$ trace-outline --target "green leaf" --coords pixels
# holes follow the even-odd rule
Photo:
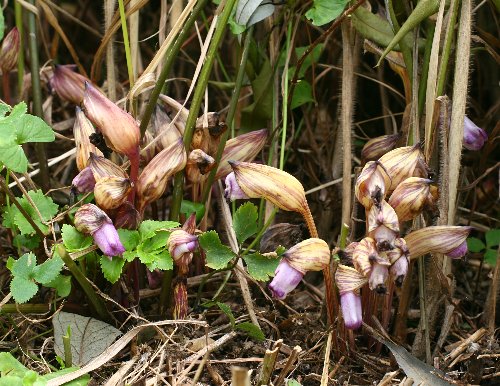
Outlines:
[[[33,281],[23,277],[19,276],[14,276],[10,284],[10,290],[13,297],[16,303],[24,303],[28,301],[37,293],[38,289],[38,285],[33,282]]]
[[[120,257],[114,257],[110,259],[106,256],[101,256],[100,261],[101,268],[104,276],[107,280],[113,284],[118,280],[122,272],[123,267],[125,263],[124,259]]]
[[[168,238],[169,238],[171,232],[162,231],[158,231],[156,235],[151,238],[146,240],[141,243],[141,247],[143,251],[149,252],[153,252],[159,249],[167,248],[166,247]]]
[[[41,241],[41,238],[37,235],[29,236],[18,234],[13,238],[13,245],[17,248],[25,248],[31,250],[32,250],[38,247]]]
[[[12,262],[12,267],[11,271],[13,276],[22,278],[27,279],[32,279],[34,270],[36,266],[36,256],[31,252],[25,254],[18,259]]]
[[[235,329],[247,332],[250,337],[258,341],[262,341],[265,340],[265,336],[260,328],[250,322],[244,322],[235,326]]]
[[[196,219],[197,221],[201,221],[205,213],[205,205],[203,204],[190,201],[186,200],[182,200],[181,205],[180,212],[186,215],[186,217],[190,216],[192,213],[196,213]]]
[[[274,276],[274,273],[280,261],[280,258],[269,258],[258,253],[243,256],[243,258],[247,264],[248,272],[255,280],[263,281],[267,281],[269,278]]]
[[[68,368],[62,369],[58,371],[46,374],[40,377],[41,379],[46,380],[50,380],[66,374],[68,374],[75,371],[79,369],[79,367],[74,366]],[[85,386],[89,384],[90,380],[90,374],[86,374],[74,380],[64,384],[64,386]]]
[[[257,233],[258,229],[257,218],[258,220],[258,212],[257,208],[253,203],[247,202],[239,207],[237,211],[235,212],[233,220],[233,226],[238,242],[241,244],[247,239]]]
[[[330,22],[339,16],[342,12],[347,4],[348,0],[313,0],[313,6],[306,12],[305,16],[312,21],[312,24],[316,26],[321,26]]]
[[[5,144],[0,142],[0,162],[13,171],[19,173],[23,173],[27,172],[28,160],[23,150],[19,145],[10,143]]]
[[[293,379],[288,379],[290,380],[287,380],[286,386],[301,386],[301,384],[297,381]]]
[[[59,274],[54,280],[46,284],[46,286],[52,288],[56,289],[57,293],[57,295],[61,297],[68,297],[71,291],[71,276],[67,276]]]
[[[179,222],[169,221],[161,221],[147,220],[142,222],[139,228],[139,232],[141,237],[141,240],[145,240],[154,237],[157,231],[161,229],[172,229],[180,226]]]
[[[230,307],[226,304],[221,302],[216,302],[215,304],[221,309],[228,318],[230,321],[232,327],[235,328],[235,318],[232,312]]]
[[[12,376],[17,376],[22,377],[29,370],[25,366],[20,363],[13,355],[7,352],[0,352],[0,375],[3,377],[8,374]]]
[[[173,268],[173,260],[168,250],[165,250],[154,254],[154,259],[151,263],[147,265],[149,270],[153,271],[155,269],[164,270],[172,270]]]
[[[7,104],[4,103],[0,101],[0,120],[5,117],[6,113],[10,111],[11,109],[11,107]],[[0,12],[1,14],[1,10]]]
[[[3,8],[0,7],[0,40],[2,40],[4,35],[5,28],[3,12]]]
[[[291,107],[293,109],[299,107],[304,104],[311,102],[315,102],[312,93],[312,88],[308,81],[303,80],[299,80],[293,92]]]
[[[139,243],[140,239],[140,237],[139,232],[135,230],[119,229],[117,231],[121,242],[124,247],[127,251],[131,251],[136,248]]]
[[[53,131],[51,127],[44,121],[40,118],[32,115],[27,114],[22,116],[18,124],[17,131],[17,136],[16,140],[17,144],[23,144],[29,142],[51,142],[55,140],[55,136]]]
[[[64,263],[59,256],[54,256],[43,263],[39,265],[34,268],[33,276],[36,281],[44,285],[53,281],[59,274],[64,265]]]
[[[485,252],[484,257],[485,262],[492,266],[495,266],[497,261],[497,250],[489,249]]]
[[[122,256],[124,260],[128,261],[126,262],[132,262],[137,256],[138,258],[138,254],[136,250],[131,250],[133,251],[125,251]]]
[[[149,251],[145,251],[143,248],[143,244],[140,244],[137,249],[136,252],[136,256],[139,257],[139,258],[142,263],[147,265],[152,263],[155,260],[156,254]]]
[[[84,250],[92,245],[92,236],[85,235],[80,232],[74,227],[65,223],[62,228],[62,233],[63,243],[66,248],[69,252],[74,252]]]
[[[213,269],[220,269],[225,268],[230,261],[237,256],[229,248],[222,244],[217,233],[214,231],[210,231],[202,234],[199,238],[199,242],[200,246],[204,249],[206,256],[207,266]]]
[[[489,248],[498,246],[500,243],[500,229],[492,229],[485,233],[486,246]]]
[[[470,237],[467,240],[468,251],[475,253],[482,251],[484,248],[485,250],[485,244],[479,239],[474,237]]]
[[[44,195],[42,191],[38,190],[39,191],[29,191],[28,193],[38,210],[43,220],[48,221],[58,213],[58,206],[53,202],[51,198]],[[16,207],[11,207],[11,210],[15,211],[14,217],[15,219],[15,223],[22,234],[34,234],[35,231],[31,225]],[[44,233],[48,233],[48,227],[41,222],[37,212],[24,197],[18,200],[21,205],[33,220]]]

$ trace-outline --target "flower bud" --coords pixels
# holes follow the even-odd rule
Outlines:
[[[203,176],[209,172],[215,167],[215,160],[200,149],[195,149],[190,152],[186,165],[186,175],[189,181],[194,183],[198,183],[203,180]]]
[[[388,152],[394,149],[397,143],[400,140],[401,136],[398,132],[398,134],[386,135],[381,136],[370,139],[363,147],[361,154],[363,164],[364,163],[370,161],[375,161]]]
[[[387,153],[380,158],[379,162],[386,172],[384,176],[387,194],[391,192],[398,186],[401,181],[413,176],[414,171],[422,157],[420,150],[420,145],[415,146],[399,147]]]
[[[94,176],[90,167],[86,167],[76,176],[74,178],[72,182],[72,189],[78,193],[88,193],[93,191],[96,183]]]
[[[265,165],[245,162],[229,161],[234,173],[237,184],[243,193],[250,198],[263,198],[269,201],[281,209],[289,211],[295,211],[304,215],[308,210],[308,206],[303,186],[297,179],[288,173],[273,167]],[[225,193],[226,198],[234,196],[227,186]]]
[[[361,297],[354,292],[344,292],[340,297],[341,308],[345,326],[346,328],[351,330],[355,330],[361,327],[362,323],[362,310]]]
[[[329,264],[331,253],[327,243],[323,240],[318,238],[309,238],[297,244],[285,252],[283,256],[293,268],[305,274],[308,271],[319,271],[325,268]]]
[[[369,237],[365,237],[357,244],[354,250],[352,257],[352,261],[355,269],[359,272],[368,277],[372,268],[372,262],[376,260],[378,256],[378,253],[376,249],[375,240]]]
[[[94,238],[94,242],[105,255],[110,257],[114,256],[121,255],[125,250],[120,240],[117,232],[111,220],[106,213],[93,204],[85,204],[77,210],[75,214],[74,223],[77,230],[85,234],[89,234]]]
[[[378,207],[385,197],[386,185],[384,178],[385,172],[376,161],[370,161],[365,166],[356,181],[355,188],[355,195],[360,202],[366,209],[370,209],[374,203]]]
[[[198,248],[198,239],[196,235],[191,234],[184,230],[180,229],[172,232],[167,240],[167,244],[170,254],[177,266],[183,266],[187,267],[191,261],[193,256],[193,252]]]
[[[76,162],[78,170],[81,171],[88,166],[89,157],[91,153],[101,156],[103,155],[99,149],[90,142],[90,136],[95,133],[95,131],[91,123],[84,114],[80,107],[76,106],[76,116],[73,128],[74,137],[76,148]]]
[[[399,222],[395,211],[386,201],[382,201],[380,208],[373,206],[368,213],[368,228],[369,236],[375,239],[378,252],[389,250],[393,248],[393,243],[399,232]]]
[[[85,77],[74,71],[74,65],[55,65],[53,72],[53,76],[50,78],[49,83],[51,89],[55,91],[62,100],[67,101],[76,105],[80,105],[84,97],[85,82],[91,82]]]
[[[375,291],[379,294],[385,294],[387,290],[385,283],[387,280],[389,275],[388,266],[380,264],[377,262],[375,262],[372,267],[372,269],[368,280],[369,288]]]
[[[396,188],[389,199],[388,204],[393,207],[398,217],[399,221],[407,221],[412,220],[420,214],[429,204],[433,204],[434,199],[430,191],[431,180],[417,177],[410,177],[401,182]]]
[[[404,237],[408,248],[411,259],[430,253],[438,253],[448,255],[455,258],[463,256],[467,251],[465,243],[465,249],[464,244],[472,228],[467,226],[430,226],[412,232]]]
[[[13,27],[10,31],[4,38],[0,50],[0,68],[2,72],[2,76],[8,76],[8,73],[16,67],[18,59],[20,44],[20,35],[17,27]]]
[[[346,293],[351,292],[356,292],[368,282],[367,278],[362,274],[355,269],[351,267],[345,265],[339,264],[335,273],[335,280],[337,284],[338,289],[341,296]]]
[[[112,176],[101,178],[96,182],[94,190],[94,196],[97,204],[102,208],[106,210],[116,209],[124,203],[128,194],[132,188],[132,185],[129,179],[121,177]]]
[[[164,108],[160,105],[156,105],[156,107],[153,113],[152,126],[156,137],[160,137],[159,141],[162,149],[169,147],[173,143],[178,141],[182,138],[183,132],[180,131],[176,121],[176,123],[172,123],[171,119],[168,115]],[[184,127],[181,125],[183,131]]]
[[[479,127],[466,116],[464,116],[464,123],[463,146],[469,150],[477,151],[481,149],[486,141],[488,140],[488,136],[485,130]]]
[[[140,136],[140,130],[134,118],[107,98],[93,86],[89,82],[85,82],[85,89],[83,101],[83,105],[85,109],[85,113],[90,120],[99,130],[102,133],[109,148],[121,154],[126,154],[129,158],[137,158]]]
[[[96,155],[92,152],[90,155],[88,164],[94,175],[95,180],[97,181],[103,178],[110,177],[116,177],[127,178],[127,174],[123,170],[123,169],[111,161],[101,156]]]
[[[142,213],[147,204],[159,198],[164,192],[167,186],[167,182],[170,177],[184,168],[186,164],[187,158],[185,148],[182,141],[173,144],[156,155],[143,170],[138,179],[137,184],[137,200],[139,213]]]
[[[272,293],[273,297],[278,299],[282,299],[286,298],[287,294],[293,290],[300,282],[303,278],[304,274],[291,266],[285,257],[280,262],[275,272],[275,275],[272,281],[268,286]]]

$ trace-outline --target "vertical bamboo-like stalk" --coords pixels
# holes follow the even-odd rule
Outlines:
[[[140,58],[139,45],[139,11],[138,11],[130,15],[129,19],[130,27],[130,46],[133,76],[134,80],[136,79],[139,71]],[[128,7],[131,8],[139,2],[139,0],[131,0]]]
[[[117,97],[116,94],[116,77],[114,55],[113,39],[111,39],[107,46],[106,51],[106,64],[108,91],[108,98],[113,101],[116,101]],[[111,25],[111,21],[116,7],[116,0],[105,0],[104,10],[105,26],[105,32],[109,29]]]

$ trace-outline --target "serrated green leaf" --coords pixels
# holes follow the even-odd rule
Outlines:
[[[71,276],[67,276],[59,274],[54,280],[46,284],[47,287],[56,289],[57,293],[57,295],[61,297],[68,297],[71,291]]]
[[[52,199],[44,195],[42,191],[38,190],[39,191],[29,191],[28,193],[38,210],[43,220],[44,221],[48,221],[58,213],[58,205],[54,203]],[[22,234],[33,234],[36,232],[28,221],[15,206],[11,208],[14,212],[15,223]],[[42,222],[37,212],[24,197],[18,200],[20,204],[44,233],[48,233],[48,227],[44,224]]]
[[[136,255],[142,263],[147,265],[152,263],[155,259],[156,256],[155,253],[144,251],[142,247],[142,244],[140,244],[137,249],[136,251]]]
[[[8,105],[2,102],[0,102],[0,120],[2,120],[5,116],[11,109],[12,108]],[[1,10],[0,12],[1,14]],[[1,19],[1,15],[0,17]]]
[[[30,142],[51,142],[55,140],[55,136],[53,131],[51,127],[44,121],[40,118],[32,115],[26,114],[21,117],[17,125],[16,140],[17,144],[22,144]]]
[[[317,26],[321,26],[330,22],[339,16],[342,12],[347,4],[348,0],[314,0],[311,8],[306,12],[305,16],[311,21],[313,25]]]
[[[206,232],[199,236],[199,243],[205,252],[206,256],[207,266],[213,269],[220,269],[225,268],[230,261],[237,256],[229,248],[222,244],[217,233],[213,231]]]
[[[172,229],[177,227],[180,225],[178,222],[170,221],[161,221],[147,220],[142,222],[139,228],[139,232],[141,237],[141,240],[145,240],[155,236],[156,232],[161,229]]]
[[[288,379],[290,380],[287,380],[286,386],[301,386],[301,384],[297,381],[293,379]]]
[[[247,265],[248,273],[256,280],[263,281],[267,281],[269,278],[274,276],[274,273],[279,263],[280,258],[269,258],[258,253],[242,256]]]
[[[238,242],[241,244],[250,237],[257,233],[258,229],[257,218],[258,220],[258,212],[257,208],[253,203],[247,202],[239,207],[235,213],[233,219],[233,226]]]
[[[141,243],[141,247],[143,251],[148,252],[153,252],[159,250],[157,249],[162,249],[167,248],[167,241],[169,237],[171,232],[163,231],[158,231],[155,236],[146,240],[145,240]]]
[[[140,239],[140,237],[139,232],[135,230],[119,229],[117,231],[121,242],[124,247],[127,251],[131,251],[136,248],[139,243]]]
[[[221,302],[217,302],[215,303],[228,318],[230,321],[232,327],[235,328],[235,318],[232,312],[230,307],[226,304]]]
[[[17,248],[23,248],[31,250],[33,250],[39,246],[41,241],[41,238],[37,235],[28,236],[19,234],[13,238],[13,245]]]
[[[128,262],[132,262],[137,256],[137,251],[135,250],[131,250],[133,251],[125,251],[122,256],[124,260],[125,260]]]
[[[495,266],[497,261],[497,250],[491,249],[487,249],[484,255],[484,258],[485,262],[492,266]]]
[[[64,265],[64,263],[59,256],[54,256],[43,263],[35,267],[33,273],[33,278],[39,283],[45,285],[49,283],[55,279],[59,274]]]
[[[258,341],[262,341],[265,340],[265,336],[260,328],[250,322],[243,322],[243,323],[236,324],[235,329],[239,330],[244,331],[252,338]]]
[[[487,231],[485,235],[486,245],[489,248],[498,246],[500,243],[500,229],[492,229],[488,231]]]
[[[31,252],[25,254],[18,259],[12,262],[12,267],[11,271],[13,276],[22,278],[27,279],[32,279],[33,277],[34,270],[36,266],[37,261],[36,260],[36,256]]]
[[[11,229],[15,227],[15,222],[14,224],[15,218],[15,210],[12,209],[13,205],[9,207],[5,206],[2,209],[3,213],[3,217],[2,224],[3,226]]]
[[[31,280],[18,276],[14,276],[10,284],[10,290],[13,297],[16,303],[24,303],[28,301],[36,294],[38,290],[38,286]]]
[[[121,275],[123,267],[125,263],[124,259],[120,257],[114,257],[110,259],[106,256],[101,256],[100,261],[101,268],[104,276],[107,280],[113,284],[118,280]]]
[[[469,237],[467,240],[468,251],[475,253],[482,251],[485,247],[485,244],[479,239],[474,237]]]
[[[190,216],[192,213],[196,213],[196,219],[197,221],[201,221],[205,213],[205,205],[200,203],[190,201],[186,200],[182,200],[181,205],[180,212],[186,215],[186,217]]]
[[[28,160],[22,148],[18,145],[14,143],[0,143],[0,162],[13,171],[19,173],[23,173],[27,172]]]
[[[62,233],[63,243],[66,248],[69,252],[74,252],[84,250],[92,245],[92,237],[81,233],[74,227],[65,223],[62,228]]]
[[[157,269],[165,271],[166,270],[172,270],[173,268],[173,260],[168,250],[164,250],[164,251],[154,253],[153,256],[154,255],[153,259],[151,263],[147,264],[148,269],[151,271]]]

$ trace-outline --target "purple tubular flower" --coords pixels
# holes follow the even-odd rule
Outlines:
[[[93,233],[94,242],[105,255],[109,257],[121,255],[126,251],[120,240],[116,229],[112,223],[105,222],[98,230]]]
[[[399,287],[401,287],[406,276],[408,271],[408,265],[409,267],[408,258],[404,255],[394,262],[390,268],[390,273],[394,280],[395,284]]]
[[[385,294],[387,290],[385,283],[389,275],[388,267],[377,262],[373,264],[372,270],[370,274],[369,281],[369,286],[371,290],[375,290],[379,294]]]
[[[224,197],[228,200],[233,201],[237,199],[247,199],[249,198],[243,191],[238,184],[234,172],[230,172],[227,176],[225,180],[226,187],[224,193]]]
[[[465,241],[456,248],[445,254],[448,256],[448,257],[456,259],[463,257],[467,252],[468,251],[467,242]]]
[[[477,151],[481,149],[488,138],[486,131],[479,127],[466,116],[464,118],[464,129],[463,146],[469,150]]]
[[[275,272],[275,277],[269,285],[269,289],[270,289],[274,298],[280,299],[284,299],[290,291],[291,292],[300,282],[304,274],[290,266],[290,265],[284,257],[279,264]]]
[[[340,300],[342,313],[344,320],[345,328],[353,330],[360,328],[362,324],[362,314],[361,297],[357,295],[353,292],[346,292],[340,295]]]
[[[96,183],[93,172],[90,167],[86,167],[76,176],[75,176],[72,182],[72,187],[79,193],[88,193],[93,191]]]

